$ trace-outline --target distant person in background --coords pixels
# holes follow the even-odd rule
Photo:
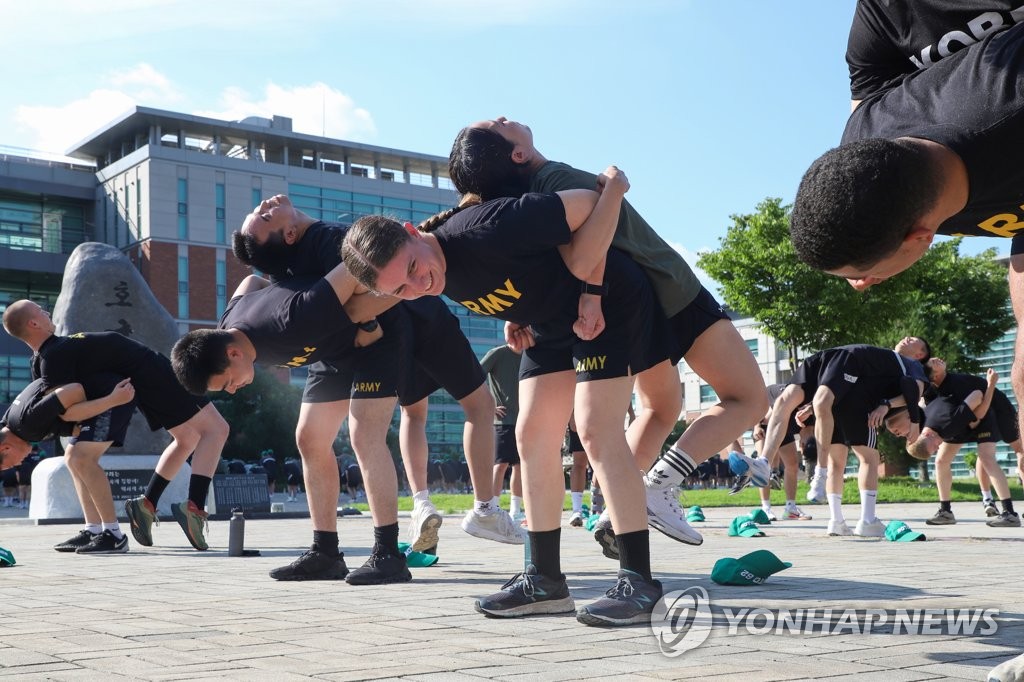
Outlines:
[[[572,463],[569,476],[569,485],[572,508],[569,525],[575,527],[580,527],[584,525],[583,503],[583,497],[586,486],[589,462],[585,451],[576,429],[574,416],[570,421],[568,429],[568,448],[572,459]]]
[[[268,491],[268,496],[272,498],[276,491],[276,485],[278,477],[280,473],[280,467],[278,463],[273,449],[268,448],[261,452],[260,462],[267,477]]]
[[[515,434],[519,411],[519,376],[522,353],[503,344],[490,349],[480,362],[495,404],[494,429],[495,449],[495,459],[493,473],[493,495],[497,498],[501,497],[506,470],[511,469],[510,486],[511,501],[509,513],[514,520],[523,513],[521,465]]]
[[[301,462],[298,458],[290,457],[284,461],[284,472],[286,476],[287,494],[287,500],[293,502],[297,500],[297,496],[300,491],[300,487],[303,479],[303,471]]]

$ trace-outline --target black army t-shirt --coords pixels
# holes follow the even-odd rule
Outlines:
[[[132,377],[152,363],[159,362],[159,354],[145,346],[116,332],[86,332],[63,336],[52,336],[44,342],[32,360],[32,378],[43,378],[48,386],[52,387],[80,381],[83,377],[103,373]]]
[[[569,272],[557,250],[558,246],[569,243],[572,235],[561,199],[557,195],[527,194],[518,199],[504,198],[469,207],[455,214],[435,231],[447,263],[445,295],[474,312],[523,325],[541,323],[568,315],[574,319],[580,293],[580,282]]]
[[[308,226],[302,238],[289,249],[288,255],[274,272],[267,272],[275,282],[292,277],[323,276],[341,263],[340,246],[350,225],[341,223],[318,221]]]
[[[973,391],[985,392],[987,388],[987,381],[979,376],[961,373],[948,373],[942,383],[936,387],[934,393],[936,397],[947,397],[962,401],[966,399]]]
[[[899,82],[904,76],[932,66],[940,60],[997,32],[1008,28],[1024,19],[1024,5],[1018,0],[858,0],[849,35],[846,57],[850,73],[851,99],[861,100]]]
[[[939,397],[928,403],[925,409],[925,426],[933,429],[945,440],[950,441],[959,440],[965,437],[971,429],[969,424],[977,419],[970,407],[960,400],[948,397]]]
[[[975,45],[943,59],[932,67],[906,77],[900,85],[864,101],[850,116],[842,139],[843,143],[872,138],[914,137],[934,141],[951,149],[964,161],[969,178],[969,198],[964,210],[942,223],[938,229],[938,234],[1013,237],[1024,229],[1024,166],[1015,152],[1024,138],[1024,53],[1024,23],[992,35]]]
[[[244,332],[256,348],[258,363],[294,368],[305,366],[320,359],[336,358],[353,349],[356,328],[348,317],[330,284],[323,278],[296,277],[230,300],[220,320],[219,329],[234,328]]]
[[[36,379],[18,394],[0,421],[16,435],[27,442],[40,441],[55,435],[70,435],[69,430],[71,426],[59,418],[66,410],[54,392],[47,393],[48,389],[43,379]],[[63,424],[67,429],[60,428]]]

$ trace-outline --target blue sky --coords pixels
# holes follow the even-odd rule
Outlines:
[[[295,0],[285,3],[227,0],[106,0],[102,2],[0,0],[5,26],[0,62],[6,65],[5,97],[0,102],[0,153],[29,149],[59,153],[134,104],[229,119],[277,114],[294,118],[294,130],[445,156],[458,129],[471,121],[504,115],[532,126],[537,147],[549,158],[598,172],[612,162],[626,171],[632,186],[628,198],[657,230],[694,264],[696,251],[716,247],[735,213],[749,213],[766,196],[792,201],[800,177],[812,160],[838,142],[850,107],[844,52],[855,0],[516,0],[502,3],[471,0]],[[966,253],[993,245],[1008,253],[1008,240],[966,239]]]

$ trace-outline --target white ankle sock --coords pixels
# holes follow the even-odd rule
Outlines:
[[[838,494],[828,494],[827,497],[830,513],[832,520],[840,523],[845,521],[842,510],[842,495]]]
[[[861,519],[867,522],[875,521],[877,490],[860,490],[861,504]]]

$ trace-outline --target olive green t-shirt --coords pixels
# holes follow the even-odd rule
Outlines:
[[[507,346],[503,345],[491,349],[486,353],[481,361],[481,366],[486,376],[490,390],[497,406],[502,406],[506,408],[506,415],[502,418],[495,415],[494,424],[515,425],[517,420],[519,409],[518,389],[521,354],[515,352]]]
[[[667,317],[672,317],[692,302],[700,290],[701,284],[681,255],[660,237],[627,201],[623,201],[618,224],[612,246],[629,254],[647,275]],[[530,192],[551,193],[572,189],[596,189],[596,176],[563,163],[547,161],[531,179]]]

